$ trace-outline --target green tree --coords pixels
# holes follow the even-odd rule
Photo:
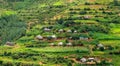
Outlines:
[[[120,0],[114,0],[113,2],[115,6],[119,6],[120,4]]]
[[[1,39],[2,43],[2,44],[6,42],[7,41],[13,41],[19,39],[20,37],[25,35],[26,31],[26,26],[25,22],[22,21],[18,19],[19,18],[15,15],[2,15],[0,19],[0,36],[2,40]]]

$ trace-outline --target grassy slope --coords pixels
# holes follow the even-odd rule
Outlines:
[[[119,27],[116,28],[116,27],[114,27],[111,29],[111,32],[113,32],[112,35],[110,34],[110,35],[104,35],[104,34],[100,34],[100,36],[98,36],[98,38],[101,38],[101,36],[103,36],[103,38],[106,36],[107,38],[110,37],[111,38],[111,36],[112,36],[112,38],[116,38],[116,34],[118,33],[119,34]],[[103,44],[108,44],[114,46],[115,45],[115,46],[118,46],[119,44],[120,43],[119,40],[109,40],[109,41],[108,40],[106,41],[106,40],[103,40],[103,41],[101,40],[101,43],[103,43]],[[43,50],[43,49],[34,48],[33,49],[31,48],[31,50],[34,50],[34,51],[39,51],[40,53],[41,51],[44,52],[44,51],[49,51],[50,52],[50,51],[54,51],[56,48],[51,48],[52,47],[44,48],[44,49],[47,49],[47,50]],[[108,55],[105,56],[113,58],[113,62],[115,64],[115,66],[117,66],[120,65],[118,61],[119,61],[119,59],[120,57],[119,56],[115,56],[113,55],[113,56],[108,56]],[[14,49],[11,49],[11,51],[9,49],[5,51],[10,51],[10,52],[19,52],[20,51],[22,52],[23,51],[24,52],[27,49],[23,47],[15,48]],[[111,2],[112,0],[96,0],[97,2],[100,2],[100,3],[108,3],[108,2]],[[54,4],[53,5],[60,5],[63,4],[63,1],[61,0],[60,1],[54,2]],[[41,8],[41,7],[46,7],[46,5],[43,2],[42,5],[40,4],[37,5],[37,7]],[[85,0],[78,0],[78,1],[81,1],[79,3],[84,3],[85,2]],[[4,60],[6,61],[7,60],[8,61],[8,59],[10,59],[10,58],[7,58],[5,57],[5,59]],[[60,50],[56,50],[56,51],[61,51],[62,48],[61,47],[59,48]],[[81,8],[84,8],[85,6],[80,6]],[[69,51],[69,49],[65,49],[66,51]],[[35,6],[32,6],[33,8],[36,7],[36,5]],[[1,57],[1,60],[3,59],[3,57]],[[102,56],[104,56],[105,57],[104,53]],[[32,52],[27,50],[28,52]],[[97,52],[95,52],[97,56]],[[22,61],[22,62],[26,62],[26,61]],[[35,27],[38,26],[37,24]],[[99,33],[97,33],[97,36]],[[51,50],[48,50],[48,49],[51,49]],[[98,52],[98,54],[101,54]],[[41,27],[41,25],[39,27]],[[115,35],[114,37],[113,35]],[[0,49],[4,47],[2,47]],[[38,63],[37,61],[36,63]],[[5,49],[6,47],[4,48]],[[91,2],[91,0],[90,1]],[[7,47],[7,48],[9,48]],[[5,60],[5,59],[7,59]],[[77,2],[77,1],[76,1]],[[24,9],[23,9],[24,10]],[[117,35],[118,36],[118,35]],[[33,38],[32,38],[33,39]],[[22,48],[22,49],[21,49]],[[24,49],[23,49],[24,48]],[[58,48],[57,49],[58,49]],[[70,48],[71,49],[71,48]],[[43,51],[42,51],[43,50]],[[70,50],[71,51],[71,50]],[[21,62],[21,61],[20,61]],[[33,61],[32,62],[33,62]]]

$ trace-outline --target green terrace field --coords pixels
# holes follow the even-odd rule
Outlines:
[[[85,55],[88,51],[88,49],[83,47],[79,48],[80,47],[72,47],[74,48],[68,47],[54,47],[56,48],[51,47],[39,48],[31,48],[17,47],[14,48],[10,47],[4,47],[5,50],[6,48],[6,50],[1,52],[1,55],[2,57],[0,57],[1,59],[0,60],[3,61],[9,62],[20,63],[24,63],[28,64],[26,63],[35,64],[37,65],[39,62],[44,62],[42,63],[46,64],[46,59],[47,60],[49,61],[47,64],[54,64],[52,63],[57,62],[55,61],[54,60],[54,57],[61,57],[62,60],[62,57],[68,56],[74,53],[75,54],[80,54]],[[9,53],[11,54],[4,55],[6,56],[2,56],[3,52]],[[32,57],[34,58],[30,58],[25,55],[29,55]],[[19,59],[18,59],[16,55],[17,55],[20,54]],[[49,60],[52,60],[53,59],[54,62],[53,62]],[[24,59],[26,56],[26,60]],[[51,59],[47,59],[47,58],[51,58]],[[3,48],[2,46],[1,49],[3,49]],[[15,57],[14,58],[14,59],[11,58]],[[36,60],[33,59],[37,58],[36,59]],[[65,63],[63,62],[62,62],[63,64]],[[11,51],[12,53],[10,53]],[[24,55],[22,55],[23,53]],[[67,60],[66,62],[68,62]],[[36,62],[33,62],[34,61]]]
[[[88,49],[84,47],[47,47],[43,48],[39,49],[41,48],[33,48],[31,49],[30,47],[31,50],[43,52],[49,52],[47,53],[52,52],[58,53],[57,52],[59,53],[60,52],[66,53],[67,52],[74,52],[74,51],[78,52],[76,51],[81,52],[88,52]]]
[[[0,66],[120,66],[120,13],[120,4],[119,0],[1,0],[0,3]]]

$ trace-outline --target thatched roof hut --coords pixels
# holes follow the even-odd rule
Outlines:
[[[80,40],[88,40],[90,38],[86,37],[79,37]]]
[[[48,32],[52,30],[48,28],[44,28],[44,31]]]
[[[91,57],[87,59],[89,60],[90,61],[92,62],[96,59]]]
[[[81,62],[86,62],[88,60],[85,58],[81,58],[81,60],[80,58]]]
[[[7,41],[5,45],[8,46],[14,46],[15,44],[16,43],[12,42]]]
[[[38,35],[37,34],[36,39],[41,40],[44,38],[40,35]]]
[[[74,33],[77,33],[77,30],[74,30]]]
[[[55,35],[50,36],[54,39],[58,38],[55,36],[57,35]]]
[[[68,33],[72,33],[72,30],[67,30]]]
[[[100,43],[101,44],[96,45],[99,47],[104,47],[104,45]]]
[[[59,42],[58,45],[58,46],[62,46],[63,44],[63,42]]]
[[[87,16],[82,17],[85,19],[90,19],[90,16],[87,15]]]
[[[68,42],[70,43],[65,44],[68,46],[72,46],[72,43]]]
[[[64,30],[63,29],[59,29],[58,32],[64,32]]]

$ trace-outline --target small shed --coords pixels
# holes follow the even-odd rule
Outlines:
[[[90,16],[87,15],[82,18],[86,19],[90,19]]]
[[[54,35],[50,36],[54,39],[57,39],[56,35]]]
[[[96,45],[99,47],[104,47],[104,45],[100,43],[101,44]]]
[[[38,35],[37,34],[36,39],[41,40],[44,38],[40,35]]]
[[[60,32],[60,33],[65,31],[63,29],[59,29],[58,32]]]
[[[79,37],[81,41],[82,39],[83,41],[84,37]]]
[[[63,44],[63,42],[59,42],[58,45],[58,46],[62,46]]]
[[[49,32],[52,30],[48,28],[44,28],[44,31]]]
[[[68,42],[70,43],[65,44],[68,46],[72,46],[72,43]]]
[[[90,38],[84,37],[79,37],[80,40],[88,40]]]
[[[88,59],[84,58],[79,59],[82,61],[80,62],[84,62],[83,63],[87,61],[87,60]]]
[[[77,33],[77,30],[74,30],[74,33]]]
[[[8,46],[14,46],[15,44],[16,43],[12,42],[7,41],[5,45]]]
[[[89,59],[88,57],[87,64],[91,64],[89,65],[93,64],[96,64],[95,58],[90,57]]]
[[[94,62],[95,60],[95,58],[88,58],[89,63],[90,62]]]
[[[68,33],[72,33],[72,30],[67,30]]]

